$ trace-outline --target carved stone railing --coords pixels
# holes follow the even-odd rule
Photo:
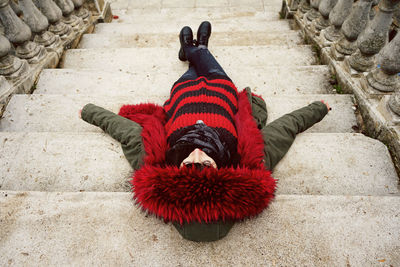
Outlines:
[[[347,70],[354,76],[361,76],[360,72],[370,71],[375,64],[375,57],[387,42],[390,26],[392,22],[392,16],[395,9],[399,6],[400,0],[382,0],[379,5],[379,10],[372,21],[368,25],[364,31],[360,35],[357,40],[358,48],[356,52],[350,56],[346,62],[348,67]]]
[[[311,8],[304,16],[303,19],[306,24],[309,24],[316,19],[321,16],[318,9],[320,4],[321,0],[310,0],[310,4]]]
[[[400,8],[400,0],[359,0],[355,1],[339,0],[329,13],[329,25],[326,20],[327,12],[312,14],[315,10],[305,13],[301,10],[303,3],[306,7],[306,1],[302,1],[293,16],[305,39],[316,47],[322,64],[327,64],[336,80],[338,91],[355,95],[357,111],[362,117],[360,128],[362,132],[387,144],[392,155],[397,168],[400,173],[400,32],[399,28]],[[318,34],[317,21],[329,26]],[[311,18],[320,17],[310,24],[310,20],[304,20],[311,13]],[[328,6],[329,0],[321,0],[321,2]],[[314,1],[310,1],[311,7]]]
[[[31,30],[34,35],[34,42],[45,47],[49,51],[57,51],[57,48],[61,47],[61,41],[60,36],[54,34],[54,33],[47,31],[49,24],[48,20],[37,8],[33,3],[32,0],[19,0],[19,5],[23,13],[23,21],[29,26]]]
[[[338,0],[321,0],[318,10],[321,15],[312,23],[311,28],[313,30],[315,34],[319,35],[319,34],[321,30],[326,28],[330,25],[329,16],[332,10],[335,6],[336,5]]]
[[[342,25],[342,29],[343,37],[333,44],[331,50],[332,56],[337,60],[342,61],[346,55],[350,55],[356,51],[357,47],[356,48],[357,43],[356,42],[359,35],[366,26],[367,24],[372,3],[372,0],[360,0],[354,4],[351,12]]]
[[[109,3],[101,0],[23,0],[16,1],[11,0],[0,0],[0,117],[12,93],[31,93],[35,83],[42,69],[56,67],[66,49],[77,47],[82,34],[92,32],[95,24],[101,21],[109,21],[112,16]]]
[[[330,46],[333,42],[337,41],[344,36],[341,30],[342,25],[346,19],[350,14],[354,0],[339,0],[332,10],[329,15],[329,20],[331,25],[326,29],[322,30],[320,35],[321,41],[324,46]]]

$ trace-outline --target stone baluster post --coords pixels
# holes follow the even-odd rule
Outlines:
[[[320,3],[319,7],[319,11],[321,15],[320,17],[313,22],[313,26],[312,26],[315,30],[317,32],[321,31],[321,30],[326,28],[330,25],[329,16],[332,10],[335,6],[336,5],[338,0],[322,0]]]
[[[17,16],[21,16],[22,15],[22,11],[18,4],[15,2],[13,1],[15,0],[10,0],[10,2],[9,2],[11,7]]]
[[[366,26],[369,19],[369,14],[372,3],[373,0],[359,0],[353,7],[350,14],[347,18],[342,25],[342,32],[344,36],[340,39],[335,44],[331,46],[331,53],[335,60],[343,61],[346,55],[350,55],[356,51],[357,47],[356,41],[359,35]]]
[[[84,1],[85,0],[72,0],[73,3],[75,8],[74,14],[79,17],[83,19],[83,20],[88,22],[88,19],[90,15],[89,11],[85,8],[83,7]]]
[[[400,92],[398,91],[395,92],[397,93],[392,94],[389,99],[388,102],[388,107],[398,116],[400,116]]]
[[[73,15],[73,12],[75,8],[73,2],[70,0],[54,0],[55,2],[62,11],[62,13],[64,17],[63,22],[71,26],[75,31],[79,31],[79,30],[83,24],[83,23],[82,19],[78,18],[77,16]]]
[[[394,24],[395,23],[397,28],[400,28],[400,8],[396,8],[398,9],[394,12],[393,16],[394,20]]]
[[[388,34],[390,26],[392,22],[392,17],[393,13],[400,2],[400,0],[382,0],[379,5],[379,11],[374,18],[368,25],[366,29],[361,33],[357,41],[358,45],[357,51],[349,58],[348,63],[353,69],[359,72],[363,72],[368,71],[375,65],[375,55],[383,48],[386,43],[388,39]]]
[[[373,0],[369,16],[370,21],[371,20],[375,17],[376,13],[375,8],[379,3],[380,0]]]
[[[310,0],[301,0],[301,1],[297,10],[297,12],[299,16],[300,17],[311,9],[310,4]]]
[[[0,75],[4,76],[8,79],[14,79],[22,77],[29,73],[29,65],[26,60],[22,60],[19,58],[11,55],[11,45],[8,39],[4,36],[0,34]]]
[[[298,0],[289,0],[288,7],[289,5],[290,10],[293,10],[294,11],[298,9],[298,6],[300,1]],[[76,1],[78,0],[74,0],[72,1]]]
[[[339,0],[338,2],[332,10],[329,15],[329,19],[332,25],[327,28],[321,35],[325,39],[330,42],[334,42],[338,40],[343,36],[341,30],[342,25],[347,17],[348,17],[351,11],[354,0]]]
[[[376,68],[369,73],[363,80],[362,84],[364,89],[370,89],[365,86],[384,92],[400,91],[400,78],[397,73],[400,73],[400,35],[398,32],[394,39],[384,47],[379,55],[378,60],[379,65],[380,63],[380,68]],[[367,81],[368,83],[364,82]]]
[[[23,12],[23,19],[26,24],[30,27],[31,31],[35,34],[34,41],[39,44],[45,46],[46,48],[50,48],[60,46],[61,42],[60,37],[55,35],[47,30],[49,24],[48,20],[37,8],[33,3],[32,0],[19,0],[19,3]]]
[[[15,53],[18,58],[26,59],[29,63],[33,64],[37,63],[45,58],[47,53],[44,47],[30,41],[31,35],[31,31],[29,27],[17,16],[9,5],[9,0],[0,0],[0,18],[1,22],[4,27],[5,35],[8,39],[12,43],[16,46]]]
[[[33,1],[36,6],[47,18],[50,24],[48,30],[53,33],[60,36],[62,40],[65,40],[70,38],[73,34],[73,32],[71,26],[67,25],[63,22],[61,20],[62,16],[62,12],[60,8],[51,0],[35,0]]]
[[[320,0],[310,0],[310,4],[311,8],[304,16],[305,20],[304,18],[305,23],[307,23],[311,22],[320,16],[320,14],[318,10],[320,2]]]

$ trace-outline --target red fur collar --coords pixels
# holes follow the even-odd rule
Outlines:
[[[167,148],[165,125],[165,112],[162,107],[154,104],[124,105],[121,109],[119,114],[138,123],[143,127],[142,136],[146,154],[143,166],[133,174],[131,184],[135,199],[144,209],[168,221],[185,222],[210,222],[222,220],[240,220],[257,215],[266,207],[273,198],[276,187],[276,182],[271,176],[270,171],[266,170],[262,162],[264,145],[262,136],[252,115],[252,111],[246,92],[242,91],[239,95],[238,111],[234,118],[238,134],[238,151],[241,156],[240,166],[236,168],[209,169],[200,171],[193,169],[165,166],[165,156]]]

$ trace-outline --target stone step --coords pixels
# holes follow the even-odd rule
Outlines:
[[[175,51],[180,49],[180,42],[177,34],[167,33],[164,34],[138,33],[137,34],[125,35],[119,35],[111,34],[107,35],[103,34],[86,34],[82,37],[78,48],[110,48],[153,47],[164,47],[173,48]],[[272,45],[293,46],[299,45],[304,43],[302,38],[297,31],[289,31],[282,33],[260,31],[258,32],[237,32],[233,33],[221,32],[212,33],[212,46],[249,46]]]
[[[146,215],[132,202],[130,193],[75,193],[19,192],[5,191],[0,193],[0,218],[2,222],[2,242],[0,243],[1,265],[46,265],[57,266],[66,265],[95,266],[99,265],[112,266],[228,266],[232,265],[245,266],[398,266],[400,262],[398,250],[400,246],[400,197],[324,196],[303,196],[279,195],[264,212],[255,218],[236,224],[225,238],[217,242],[203,243],[190,242],[182,238],[170,223],[167,224],[153,216]]]
[[[132,170],[125,158],[119,143],[107,135],[99,133],[66,133],[0,132],[0,153],[1,157],[0,166],[0,190],[34,191],[129,191],[129,181],[131,177]],[[343,195],[386,195],[399,194],[398,178],[386,146],[378,141],[359,134],[327,134],[303,133],[298,136],[288,153],[276,167],[273,174],[278,181],[278,194]]]
[[[166,1],[158,0],[149,0],[143,5],[143,1],[135,0],[110,0],[111,4],[112,10],[122,10],[126,9],[131,10],[139,10],[147,12],[156,12],[165,9],[184,9],[189,10],[205,9],[238,10],[268,10],[270,9],[279,10],[282,4],[282,0],[170,0]]]
[[[279,12],[279,7],[275,10],[270,9],[265,11],[255,9],[253,10],[233,10],[204,8],[167,8],[154,12],[155,11],[148,12],[141,10],[118,10],[112,13],[118,16],[118,18],[112,20],[112,23],[143,23],[152,24],[156,23],[159,24],[167,22],[165,21],[179,23],[174,25],[189,25],[195,32],[201,22],[206,20],[210,21],[212,25],[225,21],[241,20],[247,23],[255,20],[266,21],[277,21],[280,19]]]
[[[168,92],[173,84],[179,77],[182,73],[170,71],[162,72],[155,71],[137,70],[135,72],[123,71],[105,71],[89,69],[73,70],[75,69],[44,69],[41,73],[34,94],[76,94],[99,95],[126,95],[137,94],[141,87],[153,93],[164,92]],[[257,72],[253,71],[244,72],[242,68],[232,68],[229,75],[239,89],[250,86],[253,92],[266,96],[270,95],[323,94],[332,93],[333,87],[329,82],[331,75],[328,67],[324,65],[315,65],[313,66],[287,67],[277,67],[263,66],[257,67]]]
[[[115,70],[135,72],[144,70],[157,72],[162,71],[169,71],[173,70],[183,74],[188,69],[188,63],[179,61],[177,49],[161,48],[118,48],[114,49],[79,49],[67,50],[64,55],[60,68],[81,69],[89,68],[94,69],[100,69],[104,71],[110,71]],[[258,72],[259,66],[297,66],[312,65],[316,63],[316,57],[309,44],[295,47],[267,46],[250,46],[246,47],[236,46],[221,46],[209,48],[229,76],[230,71],[235,68],[241,69],[244,73],[249,72]]]
[[[178,21],[172,20],[167,23],[165,21],[140,21],[129,23],[103,23],[97,24],[94,33],[101,34],[113,34],[128,35],[140,33],[151,33],[155,34],[164,33],[169,33],[176,34],[178,37],[180,31],[183,26],[190,26],[196,35],[197,28],[204,19],[205,18],[199,17],[195,20],[191,21]],[[279,32],[283,32],[291,30],[289,23],[283,20],[276,20],[272,21],[267,19],[242,17],[237,19],[227,19],[211,21],[212,25],[212,32],[228,32],[245,31],[249,32],[256,31]],[[212,43],[212,38],[210,42]]]
[[[42,95],[38,94],[32,95],[14,95],[11,99],[0,121],[0,131],[51,132],[101,132],[100,128],[90,125],[78,118],[78,112],[86,103],[93,103],[100,106],[117,113],[123,104],[136,104],[146,102],[157,103],[161,105],[168,99],[169,89],[162,91],[152,91],[141,88],[142,92],[135,94],[120,96],[114,96],[100,95],[96,96],[86,95]],[[293,96],[270,96],[266,98],[268,113],[268,123],[289,112],[307,105],[315,101],[326,100],[334,109],[319,123],[310,128],[307,132],[354,132],[352,127],[357,125],[356,119],[353,108],[353,103],[350,95],[297,95]]]

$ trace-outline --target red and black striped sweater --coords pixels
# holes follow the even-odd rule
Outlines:
[[[204,77],[200,77],[195,80],[189,80],[175,83],[171,90],[170,98],[164,103],[164,107],[167,117],[166,127],[167,141],[172,146],[182,135],[183,128],[196,124],[197,120],[202,120],[206,125],[215,129],[223,140],[227,143],[228,147],[231,152],[236,152],[237,142],[237,133],[234,121],[234,116],[237,112],[238,108],[238,94],[237,89],[229,78],[220,78],[210,80]]]

